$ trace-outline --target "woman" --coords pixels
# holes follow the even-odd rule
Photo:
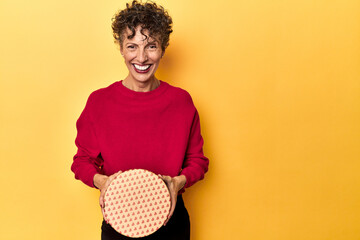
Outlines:
[[[106,189],[114,178],[123,171],[131,169],[146,169],[160,175],[169,188],[171,199],[171,207],[169,216],[163,227],[153,234],[143,239],[190,239],[190,228],[189,217],[181,196],[185,189],[204,177],[208,167],[208,160],[203,153],[203,141],[200,131],[199,116],[190,96],[186,91],[159,80],[154,76],[160,61],[169,42],[169,36],[172,31],[172,19],[162,7],[154,3],[141,3],[134,1],[116,15],[112,24],[115,41],[119,44],[121,53],[124,58],[129,74],[124,80],[116,82],[107,87],[94,91],[89,97],[85,107],[77,122],[77,135],[75,143],[79,149],[73,159],[72,170],[75,174],[75,178],[82,180],[85,184],[100,189],[100,207],[104,209],[103,199]],[[110,225],[103,221],[102,228],[102,239],[129,239],[115,231]]]

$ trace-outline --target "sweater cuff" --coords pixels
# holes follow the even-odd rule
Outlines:
[[[84,183],[89,186],[93,188],[97,188],[96,187],[94,184],[94,180],[93,182],[95,174],[99,173],[97,172],[94,168],[91,172],[86,174],[87,175],[79,178],[83,183]]]
[[[185,190],[185,188],[187,188],[193,185],[194,184],[190,182],[192,182],[191,180],[191,176],[189,172],[185,169],[183,169],[180,174],[180,175],[184,175],[186,178],[186,182],[182,189],[180,191],[184,192]]]

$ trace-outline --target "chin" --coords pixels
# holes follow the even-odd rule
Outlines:
[[[143,83],[145,83],[152,80],[155,77],[154,74],[146,76],[138,76],[138,74],[134,75],[132,75],[132,77],[135,81]]]

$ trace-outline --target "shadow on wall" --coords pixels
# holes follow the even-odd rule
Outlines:
[[[190,52],[184,49],[191,44],[186,42],[186,39],[177,39],[177,41],[172,41],[166,51],[161,61],[156,74],[158,78],[174,86],[184,87],[183,80],[184,77],[193,77],[188,74],[190,74],[197,69],[193,66],[189,66],[189,63],[192,57]],[[204,203],[208,197],[208,192],[213,178],[208,173],[205,174],[205,178],[186,190],[183,195],[186,207],[190,215],[191,227],[193,229],[199,229],[204,221],[203,214],[206,211]],[[208,139],[211,134],[206,131],[210,130],[205,126],[208,126],[205,114],[204,113],[195,101],[195,104],[200,113],[202,134],[204,141],[204,150],[205,154],[210,160],[210,164],[209,169],[211,170],[213,164],[211,163],[212,159],[212,153]],[[201,239],[200,233],[196,231],[191,231],[191,239]],[[203,115],[205,119],[201,119]],[[190,90],[185,88],[188,92]]]
[[[181,69],[181,67],[184,63],[183,58],[184,60],[184,56],[181,50],[181,45],[174,41],[171,41],[170,45],[168,47],[165,51],[165,53],[163,57],[160,62],[160,64],[156,74],[159,79],[169,83],[170,84],[175,86],[179,86],[179,82],[181,81],[179,77]]]

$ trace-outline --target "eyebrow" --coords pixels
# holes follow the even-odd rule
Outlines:
[[[148,38],[141,40],[144,41],[148,41],[148,43],[152,43],[156,42],[160,44],[160,41],[158,39],[151,37],[146,37]],[[134,38],[128,39],[129,38],[124,38],[124,41],[126,39],[131,42],[133,39]],[[148,40],[151,39],[152,39],[152,41]]]
[[[147,45],[153,44],[157,44],[155,43],[159,44],[158,41],[155,40],[155,41],[148,42]]]
[[[146,44],[146,46],[150,45],[158,43],[156,44],[161,44],[156,40],[149,42]],[[138,44],[133,42],[129,42],[125,44],[126,46],[129,45],[134,45],[138,46]]]

